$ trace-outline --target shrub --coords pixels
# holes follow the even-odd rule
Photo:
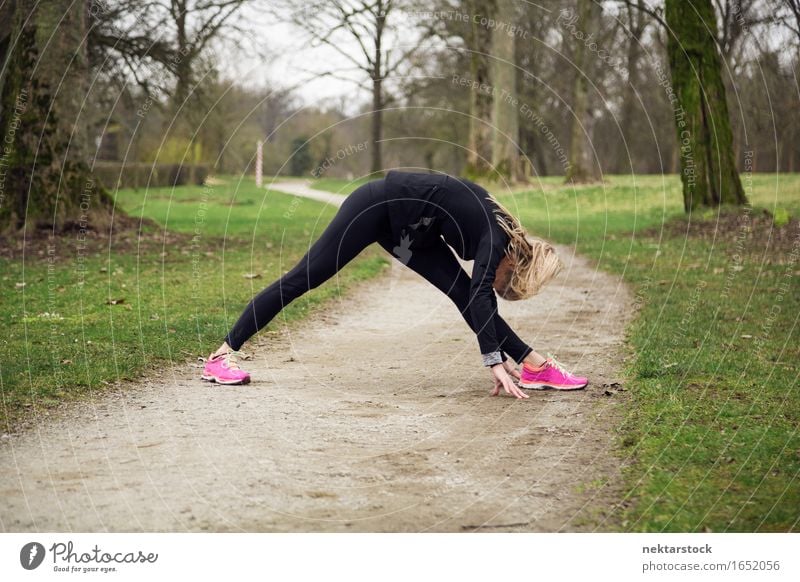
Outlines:
[[[94,167],[94,174],[107,189],[112,190],[119,188],[132,188],[176,186],[191,184],[202,185],[208,175],[208,167],[203,165],[179,164],[154,164],[146,163],[102,161],[96,163]]]

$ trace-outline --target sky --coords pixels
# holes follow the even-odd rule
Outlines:
[[[287,22],[277,22],[258,12],[254,6],[247,6],[242,19],[254,35],[254,46],[244,51],[234,50],[224,71],[242,85],[257,87],[295,87],[294,93],[307,106],[329,103],[344,104],[347,112],[351,114],[370,99],[365,72],[356,72],[343,75],[357,82],[350,82],[327,76],[321,76],[321,72],[336,69],[343,69],[348,66],[346,60],[331,47],[323,46],[311,48],[309,37],[295,26]],[[355,41],[340,44],[344,50],[358,51]]]
[[[253,40],[244,44],[253,47],[244,53],[237,50],[222,59],[226,62],[225,72],[239,83],[247,86],[270,87],[277,85],[282,88],[295,87],[294,93],[306,105],[335,104],[347,113],[356,113],[363,104],[369,102],[371,85],[365,73],[361,71],[345,71],[353,65],[334,49],[324,45],[312,48],[308,34],[296,26],[286,21],[278,21],[259,8],[257,2],[244,6],[241,23],[251,32]],[[408,28],[402,29],[406,14],[398,13],[391,19],[401,27],[402,32],[397,38],[388,37],[383,42],[390,47],[399,42],[416,42],[412,35],[407,34]],[[361,52],[357,42],[342,34],[339,48],[357,56]],[[347,81],[321,73],[336,70],[338,75],[351,79]]]

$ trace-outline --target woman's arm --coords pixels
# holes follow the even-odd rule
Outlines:
[[[494,319],[496,333],[504,355],[508,353],[519,365],[534,350],[518,337],[518,336],[502,317],[496,311]]]
[[[495,317],[497,313],[497,302],[493,286],[497,265],[504,254],[503,241],[491,228],[482,238],[479,244],[474,261],[470,284],[469,302],[470,314],[478,341],[483,360],[484,366],[491,366],[502,363],[501,345],[498,339],[495,321]]]

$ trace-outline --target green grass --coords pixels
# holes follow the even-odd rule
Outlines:
[[[628,349],[635,356],[624,370],[627,390],[622,424],[617,427],[620,456],[626,463],[625,509],[609,510],[602,528],[627,531],[797,531],[800,499],[800,398],[797,379],[800,362],[797,322],[800,311],[800,257],[785,249],[766,256],[763,246],[737,246],[735,236],[721,235],[715,240],[703,240],[661,232],[661,226],[683,213],[679,180],[674,176],[609,176],[605,184],[572,188],[563,186],[561,178],[546,178],[532,191],[507,194],[494,190],[508,207],[518,213],[530,232],[558,242],[575,245],[578,252],[595,260],[599,268],[622,275],[632,287],[640,314],[628,330]],[[756,175],[744,183],[753,206],[770,209],[779,225],[789,216],[800,217],[800,175]],[[704,211],[693,219],[715,222],[716,211]],[[338,187],[331,179],[326,188]]]
[[[93,395],[114,380],[134,378],[149,368],[172,362],[188,362],[215,349],[250,298],[301,257],[336,211],[318,202],[260,190],[250,181],[229,180],[215,187],[158,188],[118,192],[117,204],[132,215],[152,218],[162,225],[150,231],[144,242],[116,240],[116,244],[82,252],[75,234],[57,239],[51,265],[45,256],[12,261],[0,259],[4,300],[0,304],[0,323],[6,332],[0,344],[1,431],[12,430],[59,402]],[[294,321],[321,306],[355,282],[376,274],[388,263],[377,248],[369,250],[343,270],[337,278],[290,305],[266,331]],[[247,279],[244,274],[259,274],[259,278]]]
[[[799,361],[797,318],[800,311],[800,260],[787,249],[767,257],[763,246],[737,245],[736,233],[723,235],[714,240],[660,235],[660,226],[670,217],[683,215],[678,180],[652,177],[612,177],[607,185],[574,190],[563,187],[512,197],[529,229],[560,242],[575,244],[578,252],[596,259],[598,268],[621,274],[633,287],[641,312],[629,331],[630,350],[636,355],[626,370],[630,399],[625,420],[618,430],[623,456],[634,462],[627,471],[629,509],[610,518],[608,527],[639,531],[797,531],[800,502],[800,396],[797,392]],[[755,175],[749,195],[753,206],[766,208],[776,215],[800,216],[800,175]],[[695,220],[716,221],[715,211],[705,211]],[[641,234],[655,227],[658,234]]]
[[[609,509],[600,528],[629,531],[797,531],[800,502],[800,411],[798,392],[798,331],[800,259],[785,246],[769,255],[756,245],[739,246],[729,233],[712,240],[676,236],[670,221],[683,215],[678,177],[611,177],[601,186],[564,187],[560,178],[547,178],[530,191],[499,195],[534,234],[576,246],[578,252],[594,259],[599,268],[622,275],[631,284],[639,312],[626,337],[632,358],[623,371],[627,379],[620,426],[616,427],[627,487],[624,508]],[[17,417],[23,409],[92,393],[113,379],[133,377],[152,364],[195,358],[216,344],[253,293],[300,256],[334,212],[320,204],[283,195],[262,195],[251,183],[230,182],[205,193],[201,187],[121,192],[117,201],[130,212],[154,218],[174,232],[193,234],[205,203],[197,244],[174,243],[140,252],[107,250],[87,257],[85,283],[79,286],[74,239],[62,241],[55,269],[50,274],[44,259],[2,263],[4,295],[0,319],[7,333],[0,346],[5,421]],[[770,209],[779,224],[800,216],[800,175],[756,175],[746,184],[752,205]],[[342,285],[373,275],[385,264],[379,253],[369,253],[342,273]],[[292,321],[340,291],[329,283],[295,303],[283,313]],[[360,183],[325,178],[314,185],[330,191],[348,192]],[[706,211],[693,219],[714,222],[716,213]],[[243,273],[263,272],[262,279],[244,280]],[[106,305],[109,298],[126,300],[119,305]]]

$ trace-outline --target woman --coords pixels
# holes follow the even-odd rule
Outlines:
[[[249,383],[250,375],[240,369],[235,360],[236,353],[247,340],[268,323],[290,302],[329,279],[370,244],[376,242],[447,295],[454,302],[477,337],[484,366],[490,367],[494,382],[493,396],[501,390],[518,398],[528,398],[512,381],[512,376],[518,379],[521,388],[571,390],[584,388],[588,383],[586,378],[573,376],[552,358],[544,358],[523,342],[498,314],[495,292],[509,301],[530,298],[563,267],[551,245],[528,237],[519,222],[483,188],[469,181],[445,175],[390,171],[385,178],[362,185],[346,198],[332,222],[295,267],[262,291],[250,302],[219,348],[206,362],[203,379],[224,384]],[[467,276],[449,246],[464,260],[474,260],[472,275]],[[521,375],[508,359],[508,355],[523,367]]]

